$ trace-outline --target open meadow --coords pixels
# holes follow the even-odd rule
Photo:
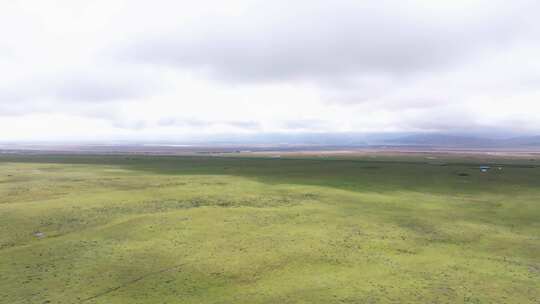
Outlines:
[[[536,159],[513,159],[491,158],[483,164],[478,158],[388,157],[381,159],[366,157],[343,159],[307,157],[303,158],[100,155],[6,155],[0,155],[0,304],[86,303],[90,304],[149,303],[540,303],[540,161]],[[488,172],[479,171],[480,165],[490,165]]]

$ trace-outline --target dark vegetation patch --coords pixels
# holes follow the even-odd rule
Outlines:
[[[533,179],[523,176],[518,172],[508,173],[522,167],[535,167],[521,160],[514,160],[480,163],[476,160],[465,161],[458,156],[451,160],[445,160],[448,166],[428,166],[422,161],[394,159],[384,160],[342,159],[321,160],[309,159],[284,159],[216,157],[192,156],[139,156],[132,158],[136,161],[128,161],[119,156],[73,155],[24,155],[0,156],[0,161],[49,163],[60,164],[102,165],[115,166],[138,172],[146,172],[175,175],[208,174],[221,174],[255,178],[259,181],[267,183],[288,183],[327,186],[356,191],[362,191],[375,188],[379,191],[394,191],[400,189],[437,193],[447,193],[454,190],[456,186],[450,181],[441,183],[431,177],[446,173],[452,168],[464,167],[477,169],[479,165],[489,165],[500,164],[505,166],[505,172],[502,186],[506,190],[517,189],[512,185],[521,185],[524,181],[530,184]],[[479,191],[494,189],[492,185],[493,180],[487,180],[483,183],[459,185],[464,192]],[[384,168],[384,174],[370,170],[361,170],[366,167],[377,167]],[[118,185],[119,189],[132,189],[146,185]],[[540,188],[540,177],[536,183]]]
[[[262,208],[282,206],[291,206],[301,203],[300,196],[258,196],[260,197],[240,198],[233,199],[212,197],[201,197],[186,199],[148,200],[130,204],[120,205],[111,204],[111,207],[103,207],[91,208],[89,211],[105,215],[110,214],[138,214],[166,212],[182,209],[187,209],[203,207],[251,207]]]

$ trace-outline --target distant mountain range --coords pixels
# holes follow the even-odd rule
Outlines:
[[[540,136],[531,136],[529,137],[520,137],[508,139],[504,141],[506,145],[519,146],[531,146],[540,147]]]
[[[310,146],[314,148],[321,147],[333,147],[337,148],[344,147],[397,146],[433,147],[458,148],[481,148],[540,149],[540,136],[522,136],[518,137],[497,135],[488,136],[434,133],[367,133],[341,132],[343,133],[264,133],[242,134],[224,134],[204,135],[174,140],[134,141],[130,140],[107,142],[83,142],[78,144],[118,146],[136,146],[141,145],[146,146],[150,145],[165,146],[250,146],[275,147]],[[50,144],[57,146],[66,143],[58,142],[41,142],[35,143],[31,142],[5,143],[0,142],[0,148],[23,144],[40,146]]]
[[[306,145],[329,146],[379,146],[383,145],[404,146],[458,147],[459,148],[482,148],[486,147],[499,148],[518,148],[535,147],[540,148],[540,136],[504,137],[500,136],[496,137],[433,133],[426,134],[412,133],[382,133],[376,134],[354,133],[351,132],[347,133],[266,133],[234,135],[216,135],[192,139],[189,143],[198,144],[233,144],[280,145]]]
[[[443,134],[417,134],[406,136],[383,140],[382,143],[390,145],[412,145],[431,146],[454,147],[524,147],[540,147],[540,136],[529,136],[505,138],[492,138],[472,136],[453,135]]]

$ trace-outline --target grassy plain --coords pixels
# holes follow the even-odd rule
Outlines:
[[[491,159],[492,171],[480,173],[478,159],[406,157],[339,159],[286,159],[214,157],[51,155],[1,155],[0,160],[0,303],[111,303],[496,303],[540,303],[540,161],[528,159]]]

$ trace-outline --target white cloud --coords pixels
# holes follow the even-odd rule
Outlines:
[[[212,1],[144,1],[140,0],[52,1],[4,1],[0,6],[0,128],[11,131],[1,139],[126,139],[161,138],[178,139],[201,134],[271,132],[391,132],[431,131],[540,133],[540,61],[536,58],[540,50],[540,8],[537,1],[337,1],[259,1],[237,0],[224,3]]]

